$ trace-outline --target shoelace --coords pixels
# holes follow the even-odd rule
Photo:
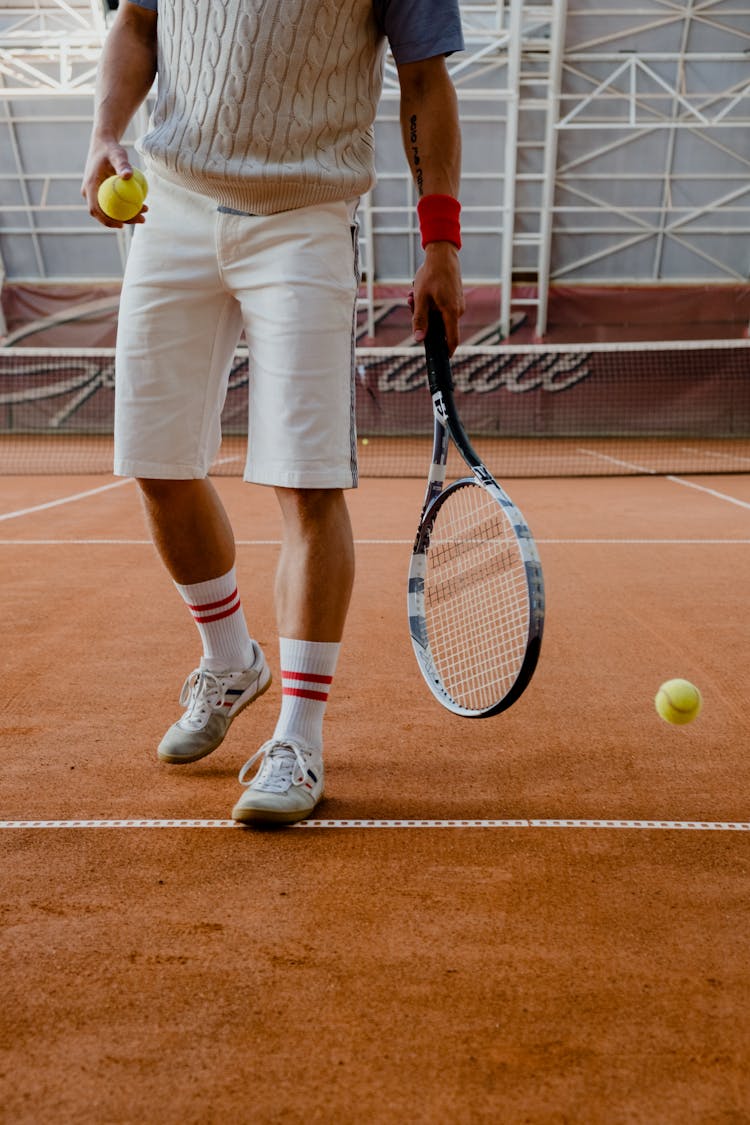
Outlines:
[[[272,739],[263,744],[260,748],[243,766],[239,775],[240,784],[271,792],[284,793],[293,785],[301,784],[306,780],[308,765],[305,748],[299,743],[291,739],[282,742]],[[246,781],[248,773],[260,758],[264,758],[256,776]]]
[[[212,672],[202,669],[196,669],[187,678],[182,688],[179,701],[186,711],[181,720],[182,725],[202,726],[207,714],[214,710],[223,706],[226,689],[226,685]]]

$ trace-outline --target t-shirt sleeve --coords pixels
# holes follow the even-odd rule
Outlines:
[[[419,61],[439,55],[446,55],[464,49],[464,44],[458,0],[374,0],[375,14],[389,42],[395,61],[399,64]]]
[[[152,11],[157,11],[158,0],[127,0],[127,2]]]

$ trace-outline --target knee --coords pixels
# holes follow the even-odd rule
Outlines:
[[[343,490],[339,489],[313,489],[277,488],[276,492],[284,515],[306,522],[308,521],[317,522],[341,511],[345,506]]]
[[[287,529],[305,535],[350,533],[349,515],[342,489],[276,489],[284,522]]]
[[[145,478],[136,478],[136,482],[141,492],[146,499],[153,502],[162,503],[168,502],[180,497],[189,495],[191,488],[197,483],[192,480],[180,480]]]

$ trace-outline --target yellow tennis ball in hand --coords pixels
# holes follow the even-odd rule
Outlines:
[[[147,190],[145,178],[142,173],[134,170],[132,178],[126,180],[117,175],[112,176],[103,181],[98,190],[98,202],[102,211],[111,218],[122,222],[126,222],[138,215],[142,208]]]
[[[144,174],[139,168],[132,168],[132,178],[140,187],[144,201],[148,193],[148,184]]]
[[[675,678],[662,684],[655,697],[655,706],[658,713],[665,721],[675,725],[684,725],[694,720],[700,712],[702,707],[702,699],[700,691],[691,683],[684,679]]]

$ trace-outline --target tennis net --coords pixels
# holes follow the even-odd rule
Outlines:
[[[663,343],[464,347],[453,357],[457,407],[478,451],[498,477],[698,472],[744,472],[750,470],[750,340]],[[110,472],[114,399],[114,350],[45,350],[0,348],[0,474]],[[423,476],[430,461],[432,416],[421,347],[357,349],[355,387],[361,476]],[[246,350],[235,354],[222,416],[223,442],[213,473],[241,474],[244,466],[248,403],[249,362]],[[454,462],[448,472],[461,472]]]

